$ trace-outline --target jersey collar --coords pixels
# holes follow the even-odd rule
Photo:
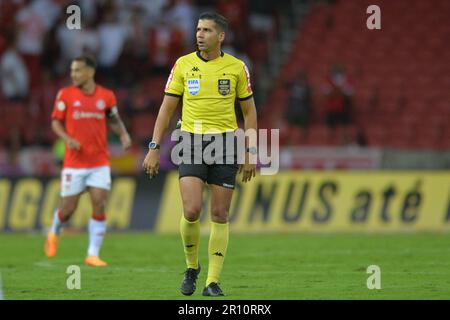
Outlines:
[[[95,84],[94,91],[90,94],[86,93],[83,91],[77,86],[76,87],[81,93],[82,94],[85,96],[90,97],[95,96],[96,93],[98,89],[98,86],[96,82]]]
[[[200,51],[196,51],[196,53],[197,57],[201,59],[202,61],[206,62],[213,61],[211,60],[207,60],[202,57],[200,53]],[[225,56],[224,55],[224,53],[222,50],[220,56],[221,57]]]

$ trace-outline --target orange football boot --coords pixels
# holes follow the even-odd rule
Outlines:
[[[89,266],[100,267],[102,267],[107,266],[107,263],[99,258],[100,257],[94,256],[88,256],[85,260],[85,264]]]
[[[50,258],[55,256],[57,252],[59,243],[59,236],[49,231],[47,237],[44,248],[45,255]]]

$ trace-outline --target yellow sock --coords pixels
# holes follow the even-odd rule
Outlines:
[[[180,222],[180,231],[182,239],[186,261],[187,267],[188,268],[198,269],[198,257],[200,237],[200,224],[199,219],[193,222],[189,221],[182,215]]]
[[[229,236],[229,223],[219,223],[211,222],[211,232],[210,236],[208,250],[209,260],[208,277],[207,275],[206,285],[208,285],[212,282],[218,283],[222,269],[227,249],[228,242]]]

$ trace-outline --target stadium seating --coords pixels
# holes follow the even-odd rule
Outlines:
[[[312,6],[309,13],[299,27],[298,35],[276,83],[292,81],[300,71],[306,71],[313,93],[312,103],[311,128],[308,138],[302,139],[299,134],[302,130],[286,129],[293,133],[286,143],[293,140],[301,144],[338,145],[342,142],[342,128],[335,132],[322,125],[325,121],[325,110],[322,89],[331,66],[337,63],[343,66],[354,87],[352,117],[354,125],[362,130],[370,145],[406,149],[448,149],[450,137],[448,130],[440,128],[450,119],[450,65],[447,60],[450,55],[450,44],[448,36],[450,32],[450,25],[445,22],[450,8],[450,2],[445,0],[427,1],[414,0],[406,2],[382,0],[377,2],[381,9],[381,30],[367,30],[366,25],[366,8],[370,5],[370,1],[337,1],[333,4],[319,3]],[[277,117],[284,117],[286,111],[288,90],[280,86],[274,88],[263,110],[277,111],[263,114],[274,125],[280,122]]]
[[[447,132],[443,127],[450,117],[450,65],[447,60],[450,55],[450,42],[446,41],[450,32],[447,14],[450,10],[450,0],[437,0],[430,2],[419,0],[403,1],[381,0],[377,2],[382,11],[381,30],[370,30],[366,28],[367,6],[372,4],[370,0],[314,2],[305,18],[298,27],[298,33],[277,78],[272,81],[273,86],[264,105],[259,105],[259,128],[281,128],[281,143],[292,145],[328,145],[335,146],[349,143],[363,134],[371,146],[384,146],[406,149],[415,148],[441,150],[449,145]],[[46,143],[50,143],[57,137],[48,130],[54,98],[58,89],[69,83],[68,79],[51,77],[38,88],[34,88],[26,102],[18,104],[0,101],[3,110],[7,110],[0,140],[0,144],[5,144],[11,128],[18,125],[23,133],[23,143],[34,144],[39,135]],[[144,119],[154,121],[166,80],[166,75],[148,73],[134,85],[140,87],[142,98],[150,103],[145,112],[152,112],[154,116],[146,115],[132,106],[128,115],[126,103],[135,92],[135,88],[114,87],[119,106],[130,130],[139,140],[151,134],[153,122],[145,124]],[[332,129],[325,126],[326,111],[323,90],[330,68],[334,64],[342,65],[354,88],[353,103],[351,113],[352,124]],[[288,85],[301,71],[306,72],[312,89],[311,127],[307,130],[286,125],[285,116],[289,100],[290,89]],[[267,56],[269,44],[274,37],[274,32],[248,29],[248,40],[244,50],[252,60],[254,81]],[[13,16],[19,7],[2,1],[2,10]],[[30,134],[31,126],[22,125],[25,120],[38,124],[41,132],[36,135]],[[6,28],[11,28],[12,19],[0,22]],[[4,35],[0,35],[0,53],[4,45]],[[274,15],[275,25],[280,18]]]

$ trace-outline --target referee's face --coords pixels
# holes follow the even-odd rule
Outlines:
[[[216,23],[212,20],[199,20],[198,22],[196,35],[198,48],[200,51],[209,52],[216,50],[220,47],[220,45],[224,38],[224,32],[219,30],[216,25]]]

